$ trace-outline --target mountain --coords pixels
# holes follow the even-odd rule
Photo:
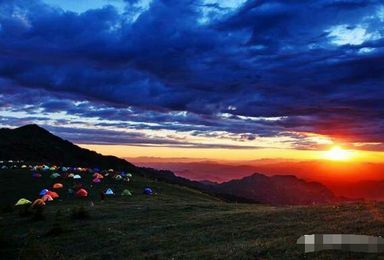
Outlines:
[[[262,203],[275,204],[275,205],[288,204],[312,204],[333,202],[336,199],[333,193],[325,186],[316,182],[308,182],[291,175],[282,175],[268,176],[258,173],[241,179],[228,181],[215,186],[215,191],[240,196],[244,198]]]
[[[172,172],[167,170],[158,170],[151,168],[137,167],[125,160],[112,156],[105,156],[97,153],[77,146],[68,141],[54,135],[42,128],[36,125],[27,125],[14,129],[10,129],[4,128],[0,129],[0,160],[21,160],[33,162],[50,163],[67,166],[109,168],[113,168],[119,170],[133,171],[147,178],[179,185],[199,190],[215,196],[227,201],[246,202],[257,202],[275,204],[304,204],[330,202],[334,199],[332,192],[322,185],[314,182],[309,182],[299,179],[294,176],[274,176],[268,177],[261,174],[255,174],[239,180],[233,180],[220,184],[213,182],[206,182],[202,183],[177,176]]]
[[[210,191],[209,187],[196,181],[192,181],[181,177],[176,176],[173,172],[164,170],[158,170],[150,168],[137,167],[125,160],[112,156],[105,156],[89,150],[80,147],[51,133],[35,124],[32,124],[13,129],[3,128],[0,129],[0,160],[6,161],[9,160],[23,160],[27,162],[33,162],[46,163],[69,166],[99,168],[106,169],[111,168],[119,170],[132,171],[148,178],[192,188],[214,195],[228,201],[243,201],[243,199],[234,196],[214,194]]]
[[[54,135],[37,125],[32,124],[13,129],[3,128],[0,129],[0,160],[22,160],[34,162],[50,163],[69,166],[90,167],[110,168],[130,170],[135,169],[134,165],[122,159],[112,156],[104,156],[95,152],[77,146],[68,141]]]

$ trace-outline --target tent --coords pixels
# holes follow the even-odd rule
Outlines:
[[[62,167],[62,171],[65,172],[69,169],[65,167]]]
[[[79,175],[75,175],[74,174],[73,179],[80,179],[83,178]]]
[[[114,195],[114,191],[113,193],[112,189],[108,188],[105,193],[107,195]]]
[[[56,198],[60,197],[59,196],[56,192],[50,191],[49,191],[44,195],[48,195],[55,199]]]
[[[114,172],[114,170],[112,169],[108,169],[108,172]]]
[[[101,179],[99,178],[95,178],[91,181],[94,183],[100,183],[101,181]]]
[[[123,177],[119,175],[117,175],[113,178],[116,180],[121,180]]]
[[[44,189],[40,191],[39,195],[42,196],[46,194],[49,190],[48,189]]]
[[[40,208],[44,206],[45,204],[45,202],[41,199],[37,199],[32,203],[31,207],[34,208]]]
[[[42,196],[42,198],[41,198],[44,202],[49,201],[53,201],[53,200],[52,196],[45,194],[47,195]]]
[[[23,168],[23,169],[28,167],[26,166],[28,165],[22,165],[21,168]]]
[[[32,202],[24,198],[20,198],[22,199],[19,199],[15,205],[15,206],[19,206],[32,204]]]
[[[76,192],[76,196],[79,197],[87,197],[88,196],[88,192],[84,189],[80,189]]]
[[[67,177],[69,178],[73,178],[75,175],[72,173],[70,173],[70,175],[69,173]]]
[[[54,189],[59,189],[63,188],[63,184],[59,183],[55,183],[53,186]]]
[[[103,175],[99,173],[97,173],[93,174],[94,179],[95,178],[102,179],[105,177]]]
[[[124,189],[122,193],[121,192],[121,196],[132,196],[132,194],[128,189]]]
[[[144,189],[144,194],[148,195],[152,195],[153,192],[151,188],[148,187]]]
[[[40,178],[43,176],[39,173],[35,173],[31,176],[33,177],[36,178]]]
[[[54,179],[57,178],[61,176],[59,173],[52,173],[54,174],[50,175],[50,178]]]
[[[53,166],[48,169],[51,171],[55,171],[57,169],[55,168],[57,167]]]
[[[133,176],[131,175],[133,174],[129,173],[125,175],[130,178]]]

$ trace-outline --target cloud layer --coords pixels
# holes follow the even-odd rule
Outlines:
[[[384,5],[379,1],[339,0],[335,1],[262,1],[179,1],[173,0],[127,1],[117,7],[111,0],[109,5],[93,7],[86,11],[74,12],[39,1],[14,0],[0,2],[0,104],[3,114],[0,123],[4,125],[17,125],[25,121],[43,121],[48,125],[60,127],[79,119],[79,125],[93,135],[96,143],[175,144],[191,141],[182,139],[186,136],[200,136],[216,140],[223,138],[256,147],[259,138],[288,138],[291,147],[306,149],[317,147],[322,143],[308,138],[308,133],[374,149],[382,147],[384,119],[383,115],[384,107]],[[83,133],[82,137],[68,134],[69,139],[82,142],[92,141]],[[164,131],[161,138],[138,131]],[[103,131],[116,131],[116,138],[103,137]],[[132,129],[129,134],[121,130]]]

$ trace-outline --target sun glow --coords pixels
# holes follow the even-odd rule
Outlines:
[[[350,160],[353,156],[353,152],[349,150],[345,150],[338,146],[335,146],[330,149],[330,150],[325,152],[324,157],[325,159],[337,161],[345,161]]]

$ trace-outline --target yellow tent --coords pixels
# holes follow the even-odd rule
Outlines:
[[[24,198],[20,198],[22,199],[19,199],[15,205],[16,206],[27,205],[32,204],[32,202]]]

